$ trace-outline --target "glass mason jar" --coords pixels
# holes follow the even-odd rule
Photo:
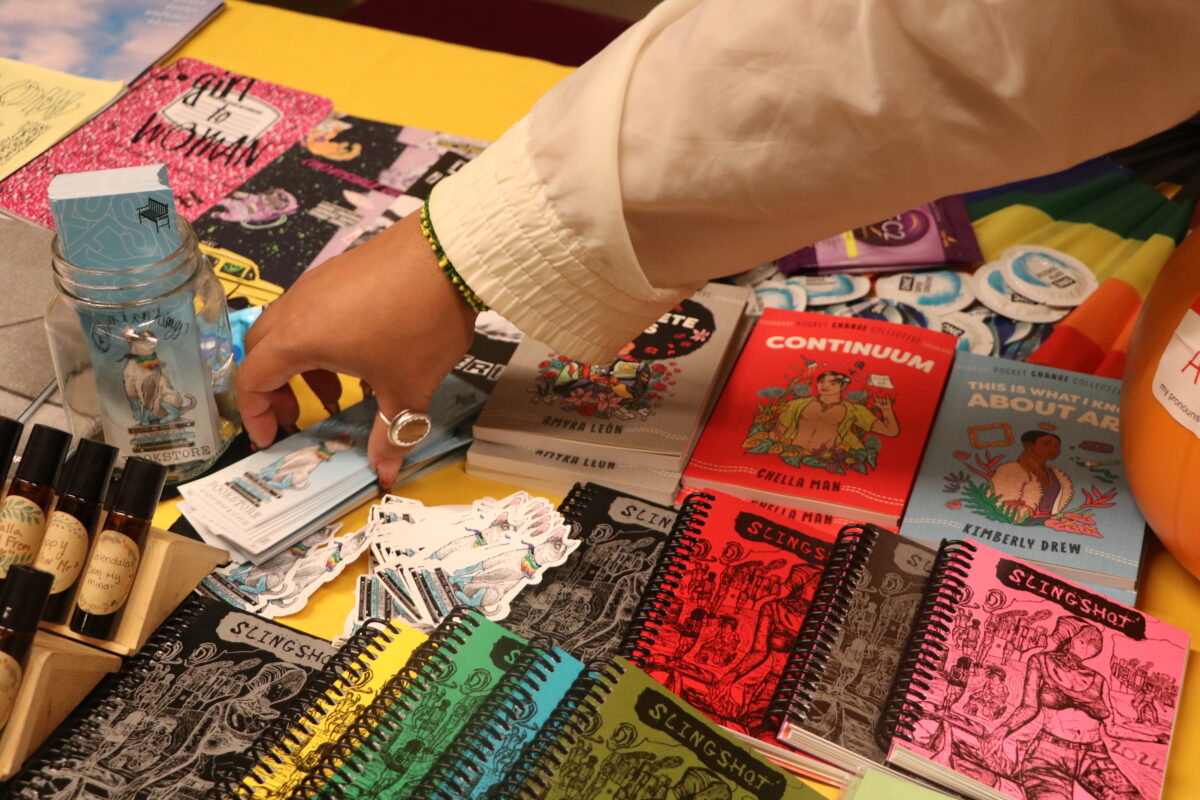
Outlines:
[[[165,259],[144,266],[116,271],[84,268],[65,260],[58,237],[52,243],[52,275],[60,293],[50,304],[44,317],[55,371],[72,433],[117,445],[123,456],[138,455],[167,465],[169,484],[193,479],[211,466],[241,429],[235,394],[236,365],[224,292],[186,219],[178,218],[181,247]]]

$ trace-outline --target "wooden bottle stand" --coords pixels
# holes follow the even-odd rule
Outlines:
[[[135,653],[178,605],[214,567],[228,560],[228,553],[212,546],[153,527],[144,547],[141,564],[125,606],[110,639],[103,640],[76,634],[66,625],[43,622],[35,639],[23,680],[6,727],[0,735],[0,780],[11,778],[30,755],[106,674],[120,669],[122,658]]]

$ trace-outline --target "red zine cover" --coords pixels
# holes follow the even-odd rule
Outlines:
[[[179,215],[191,221],[297,142],[332,109],[332,102],[326,98],[234,73],[194,59],[181,58],[170,65],[150,70],[120,99],[75,132],[0,183],[0,207],[48,227],[55,226],[46,194],[50,181],[60,174],[162,163],[166,164]]]
[[[640,646],[631,659],[661,683],[727,729],[764,741],[785,757],[791,749],[776,740],[776,727],[767,725],[766,715],[838,530],[851,521],[821,514],[805,514],[796,520],[736,497],[715,492],[695,495],[683,507],[678,525],[690,523],[694,538],[669,566],[678,583],[662,595],[647,597],[635,618],[642,619],[646,613],[660,617],[656,630],[644,632]]]
[[[814,313],[767,309],[751,334],[684,472],[688,484],[716,488],[752,499],[832,514],[895,528],[905,506],[954,353],[955,339],[951,335],[906,325]]]

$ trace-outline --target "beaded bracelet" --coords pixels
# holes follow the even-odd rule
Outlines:
[[[451,264],[433,229],[429,213],[429,202],[427,199],[421,210],[420,223],[422,233],[430,244],[438,261],[439,266],[459,292],[469,307],[477,313],[485,311],[489,308],[467,284]]]

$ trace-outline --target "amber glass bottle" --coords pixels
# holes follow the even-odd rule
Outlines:
[[[46,516],[54,497],[54,489],[71,437],[68,433],[48,426],[34,425],[7,494],[0,508],[0,582],[5,578],[11,566],[17,564],[30,565],[34,560],[40,547],[47,521]]]
[[[104,528],[97,536],[76,596],[75,607],[70,620],[71,631],[97,638],[107,638],[121,609],[124,605],[137,573],[153,515],[159,501],[167,473],[167,467],[141,457],[129,457],[125,463]]]
[[[114,446],[83,438],[67,462],[54,509],[50,515],[38,554],[33,565],[36,569],[52,574],[54,579],[43,617],[51,622],[65,622],[70,609],[69,602],[74,587],[88,556],[118,450]]]
[[[54,577],[25,565],[14,565],[10,569],[3,589],[0,593],[0,729],[7,722],[20,686],[28,654]]]

